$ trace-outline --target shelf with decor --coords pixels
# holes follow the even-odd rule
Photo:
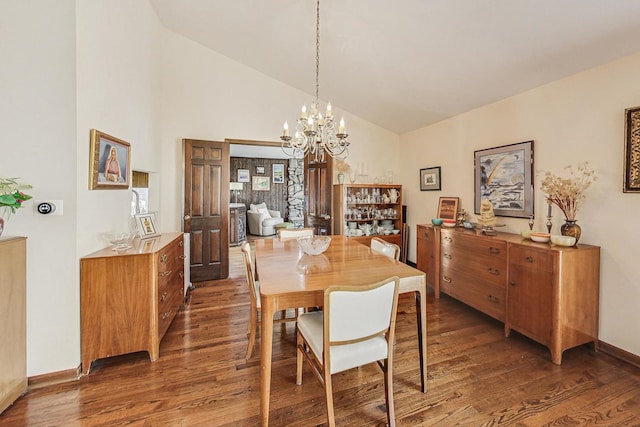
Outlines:
[[[372,237],[378,237],[401,246],[402,240],[401,232],[402,228],[402,186],[398,184],[338,184],[333,186],[333,233],[339,235],[346,235],[368,245]]]

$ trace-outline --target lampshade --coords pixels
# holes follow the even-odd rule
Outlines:
[[[239,182],[230,182],[230,190],[242,190],[243,188],[243,183]]]

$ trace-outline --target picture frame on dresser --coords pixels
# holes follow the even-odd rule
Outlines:
[[[438,207],[437,218],[444,219],[453,220],[457,220],[457,215],[459,203],[459,197],[440,197]]]
[[[640,107],[630,108],[625,110],[625,138],[624,161],[623,188],[623,192],[628,193],[640,193]]]
[[[440,166],[434,167],[420,169],[420,191],[437,191],[441,190],[441,167]]]
[[[495,216],[526,218],[530,217],[534,212],[533,170],[534,162],[534,155],[533,140],[518,143],[474,151],[474,206],[475,214],[479,215],[483,198],[491,202]]]
[[[135,215],[135,219],[137,228],[141,239],[145,239],[155,237],[159,235],[156,224],[155,214],[151,213],[145,214],[139,214]]]

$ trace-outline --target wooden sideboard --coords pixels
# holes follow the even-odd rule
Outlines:
[[[2,308],[0,312],[0,414],[20,396],[25,392],[28,384],[26,369],[26,237],[7,237],[0,239],[0,268],[2,272],[0,282],[0,301]]]
[[[417,267],[426,273],[428,285],[433,287],[437,298],[441,291],[505,323],[505,337],[514,330],[548,347],[553,363],[560,364],[564,350],[592,341],[596,347],[598,340],[600,247],[580,244],[576,247],[564,247],[543,243],[537,243],[515,234],[499,233],[495,236],[486,236],[479,231],[459,228],[444,228],[428,225],[417,225]]]
[[[237,246],[246,240],[247,225],[246,212],[246,205],[239,203],[232,203],[228,205],[230,209],[229,228],[230,228],[229,233],[230,246]]]
[[[151,362],[158,359],[160,342],[183,301],[184,269],[184,241],[182,233],[168,233],[149,239],[135,240],[133,248],[123,252],[114,251],[109,247],[86,256],[80,260],[81,290],[81,335],[82,369],[84,374],[89,374],[93,360],[140,351],[148,351]]]

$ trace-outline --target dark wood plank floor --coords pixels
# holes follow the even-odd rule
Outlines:
[[[410,297],[402,296],[399,304],[394,386],[397,424],[402,426],[640,426],[640,370],[584,346],[564,352],[562,367],[552,364],[547,349],[515,333],[508,339],[503,337],[503,325],[445,296],[438,301],[428,298],[428,393],[419,393],[419,372],[415,325],[415,307]],[[239,248],[232,248],[230,279],[197,285],[185,307],[176,317],[162,343],[160,360],[149,363],[146,352],[98,361],[91,374],[75,381],[30,391],[0,416],[0,426],[255,426],[259,424],[259,336],[253,358],[244,360],[249,302]],[[326,421],[322,388],[307,369],[303,386],[295,386],[295,348],[294,325],[286,324],[275,328],[274,336],[271,426],[320,426]],[[337,424],[344,426],[370,426],[385,425],[383,378],[377,366],[370,365],[333,376]]]

